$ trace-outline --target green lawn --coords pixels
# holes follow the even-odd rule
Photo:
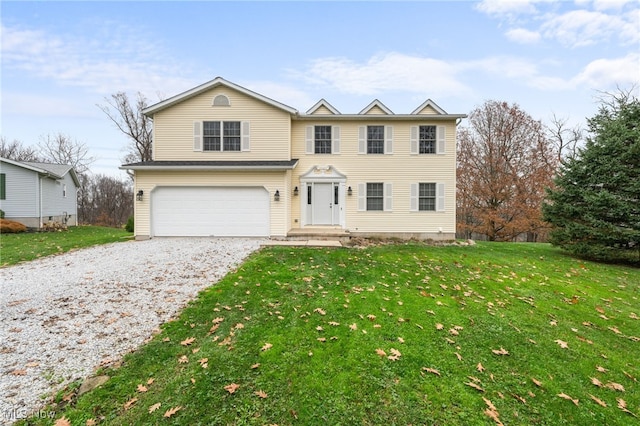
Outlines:
[[[77,226],[71,227],[66,231],[8,234],[0,234],[0,267],[11,265],[21,262],[35,259],[44,256],[66,252],[72,250],[95,245],[121,241],[132,238],[132,234],[118,228],[91,226]]]
[[[76,399],[74,385],[58,395],[60,416],[74,424],[277,425],[489,425],[501,422],[507,425],[627,425],[640,423],[640,279],[640,269],[575,260],[546,244],[483,243],[467,247],[434,247],[415,244],[343,249],[273,247],[256,252],[235,272],[207,290],[140,350],[125,357],[121,367],[100,372],[112,376],[104,386]]]

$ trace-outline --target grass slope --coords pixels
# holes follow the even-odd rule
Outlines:
[[[76,226],[64,231],[9,234],[0,234],[0,266],[7,266],[49,255],[58,254],[72,250],[107,243],[121,241],[132,238],[132,234],[118,228],[94,226]]]
[[[57,415],[77,424],[261,425],[265,424],[344,425],[456,424],[561,425],[593,424],[628,425],[639,421],[640,409],[640,318],[640,270],[575,260],[547,245],[483,243],[469,247],[432,247],[414,244],[381,246],[359,249],[268,248],[253,255],[241,268],[207,290],[140,350],[126,357],[121,367],[102,371],[112,377],[104,386],[76,399],[73,387],[58,396],[71,401]]]

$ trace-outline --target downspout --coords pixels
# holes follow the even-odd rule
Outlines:
[[[39,228],[41,229],[43,226],[43,218],[42,214],[43,210],[42,205],[42,176],[39,176]]]

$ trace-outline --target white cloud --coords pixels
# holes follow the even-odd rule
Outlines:
[[[156,43],[152,43],[134,29],[108,22],[104,23],[94,29],[95,38],[86,38],[74,36],[70,34],[60,35],[49,33],[42,30],[25,29],[1,25],[3,68],[24,72],[39,78],[51,80],[61,85],[84,87],[90,91],[105,95],[118,91],[140,91],[146,93],[157,90],[157,82],[162,81],[162,87],[170,92],[190,86],[192,82],[178,76],[182,74],[179,67],[166,58],[162,62],[156,59],[163,56]]]
[[[530,14],[536,12],[535,4],[536,0],[513,0],[509,1],[499,0],[483,0],[476,5],[476,9],[491,16],[504,16],[509,15]]]
[[[533,44],[538,42],[541,38],[540,33],[522,28],[517,28],[508,30],[505,34],[509,40],[522,44]]]
[[[25,115],[37,117],[62,117],[85,118],[94,118],[101,114],[98,109],[92,110],[72,99],[62,99],[55,97],[9,92],[5,90],[2,95],[2,107],[3,115]]]
[[[312,61],[308,68],[299,72],[291,72],[294,76],[316,85],[328,86],[343,93],[358,95],[374,95],[382,92],[393,91],[416,92],[427,93],[431,96],[447,95],[456,96],[463,96],[472,91],[456,77],[459,71],[454,63],[436,59],[413,56],[393,52],[373,56],[368,61],[359,63],[347,58],[322,58]]]
[[[631,19],[638,14],[633,12],[627,15],[611,15],[600,12],[581,10],[575,10],[553,17],[544,23],[540,29],[546,38],[556,39],[565,46],[576,47],[587,46],[616,37],[624,44],[637,43],[640,39],[640,30],[637,20]]]
[[[635,52],[621,58],[611,59],[598,59],[593,61],[586,66],[583,71],[572,79],[572,83],[578,85],[583,85],[591,88],[603,90],[613,88],[619,85],[623,87],[627,85],[640,85],[640,53]]]

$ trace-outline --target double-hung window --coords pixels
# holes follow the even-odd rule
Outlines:
[[[331,154],[332,141],[331,126],[319,125],[314,127],[314,154]]]
[[[384,154],[384,150],[385,136],[384,126],[367,126],[367,154]]]
[[[383,183],[366,183],[366,211],[382,211],[384,204],[384,194]]]
[[[436,211],[436,183],[419,183],[418,194],[418,211]]]
[[[436,126],[427,125],[429,126],[419,126],[419,154],[436,154]]]
[[[203,151],[241,151],[241,122],[237,121],[203,121]]]

